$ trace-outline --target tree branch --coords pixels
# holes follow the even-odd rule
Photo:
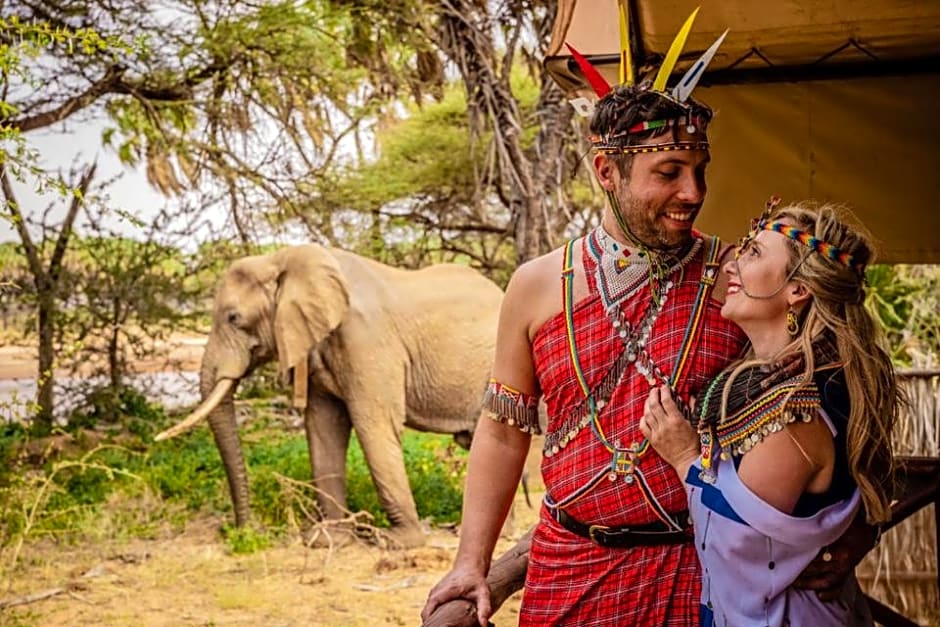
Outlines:
[[[85,196],[96,173],[97,163],[95,162],[85,171],[80,180],[77,190],[73,194],[69,209],[57,238],[54,250],[49,264],[48,275],[53,286],[58,280],[63,260],[72,232],[72,227],[79,211],[84,201]]]
[[[26,258],[34,281],[39,281],[44,275],[39,254],[26,226],[25,219],[8,178],[7,168],[5,163],[0,162],[0,185],[6,200],[7,209],[10,213],[12,222],[21,240]]]
[[[74,113],[89,106],[106,93],[113,92],[120,83],[125,68],[118,66],[112,66],[105,73],[103,77],[94,83],[81,94],[68,99],[56,108],[35,115],[9,121],[7,126],[20,131],[25,132],[49,126],[65,119]]]
[[[173,102],[192,99],[193,88],[217,73],[230,66],[235,60],[224,61],[215,61],[197,71],[191,73],[178,83],[157,87],[147,85],[142,82],[136,82],[125,78],[126,68],[120,65],[113,65],[107,69],[102,77],[93,83],[83,92],[67,100],[51,110],[6,122],[8,127],[24,132],[46,127],[61,121],[92,104],[106,94],[121,94],[130,95],[142,101],[156,101]]]

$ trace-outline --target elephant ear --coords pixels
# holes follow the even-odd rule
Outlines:
[[[279,274],[274,325],[279,362],[279,376],[286,382],[289,371],[303,361],[305,366],[309,352],[339,326],[349,307],[349,293],[347,284],[336,259],[326,248],[318,245],[303,245],[284,249],[275,254],[281,269]]]

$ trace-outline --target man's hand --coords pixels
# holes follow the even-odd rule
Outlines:
[[[821,601],[831,601],[837,599],[842,588],[856,566],[874,546],[878,530],[865,522],[864,512],[860,512],[846,531],[838,540],[828,547],[824,547],[793,584],[796,588],[814,590]]]
[[[458,565],[445,576],[430,592],[425,606],[421,613],[422,621],[427,621],[437,608],[443,604],[456,599],[465,599],[475,604],[479,624],[483,627],[488,626],[488,620],[492,613],[492,607],[489,588],[486,582],[485,573],[475,569],[464,567]]]

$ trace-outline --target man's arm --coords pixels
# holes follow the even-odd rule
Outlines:
[[[867,524],[865,512],[861,509],[850,526],[840,538],[828,547],[824,547],[793,584],[797,588],[813,590],[822,601],[831,601],[837,599],[843,586],[858,564],[875,545],[879,534],[878,527]]]
[[[485,410],[474,433],[469,460],[458,551],[453,569],[431,591],[421,617],[426,621],[438,606],[455,599],[465,599],[475,604],[479,623],[485,625],[493,610],[486,578],[500,530],[510,508],[530,444],[531,436],[516,427],[491,419]],[[532,319],[539,309],[534,304],[540,290],[539,263],[521,266],[510,282],[501,308],[493,375],[496,380],[526,394],[532,394],[538,391],[529,336]]]
[[[524,587],[528,561],[528,555],[534,528],[533,527],[510,549],[493,562],[486,580],[491,596],[491,606],[493,615],[511,595]],[[441,605],[423,621],[422,627],[473,627],[479,625],[476,607],[471,601],[464,599],[455,599]]]

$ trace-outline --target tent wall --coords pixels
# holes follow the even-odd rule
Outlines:
[[[940,113],[940,1],[888,0],[837,0],[775,3],[705,0],[678,68],[679,73],[727,27],[731,31],[694,96],[718,112],[710,130],[713,160],[708,172],[709,196],[698,226],[735,240],[771,194],[788,201],[809,199],[846,203],[880,243],[878,260],[895,263],[940,263]],[[613,85],[616,81],[619,40],[615,0],[561,0],[546,63],[548,71],[571,97],[591,94],[563,45],[567,42],[589,57]],[[655,67],[682,21],[699,2],[688,0],[628,0],[635,57],[639,66]]]
[[[939,263],[940,257],[940,117],[936,95],[940,93],[940,74],[905,78],[875,78],[812,82],[717,86],[698,90],[695,95],[717,111],[709,132],[712,145],[712,162],[708,174],[709,195],[698,225],[725,237],[739,237],[772,193],[787,201],[809,199],[846,203],[879,242],[879,261],[898,263]]]

